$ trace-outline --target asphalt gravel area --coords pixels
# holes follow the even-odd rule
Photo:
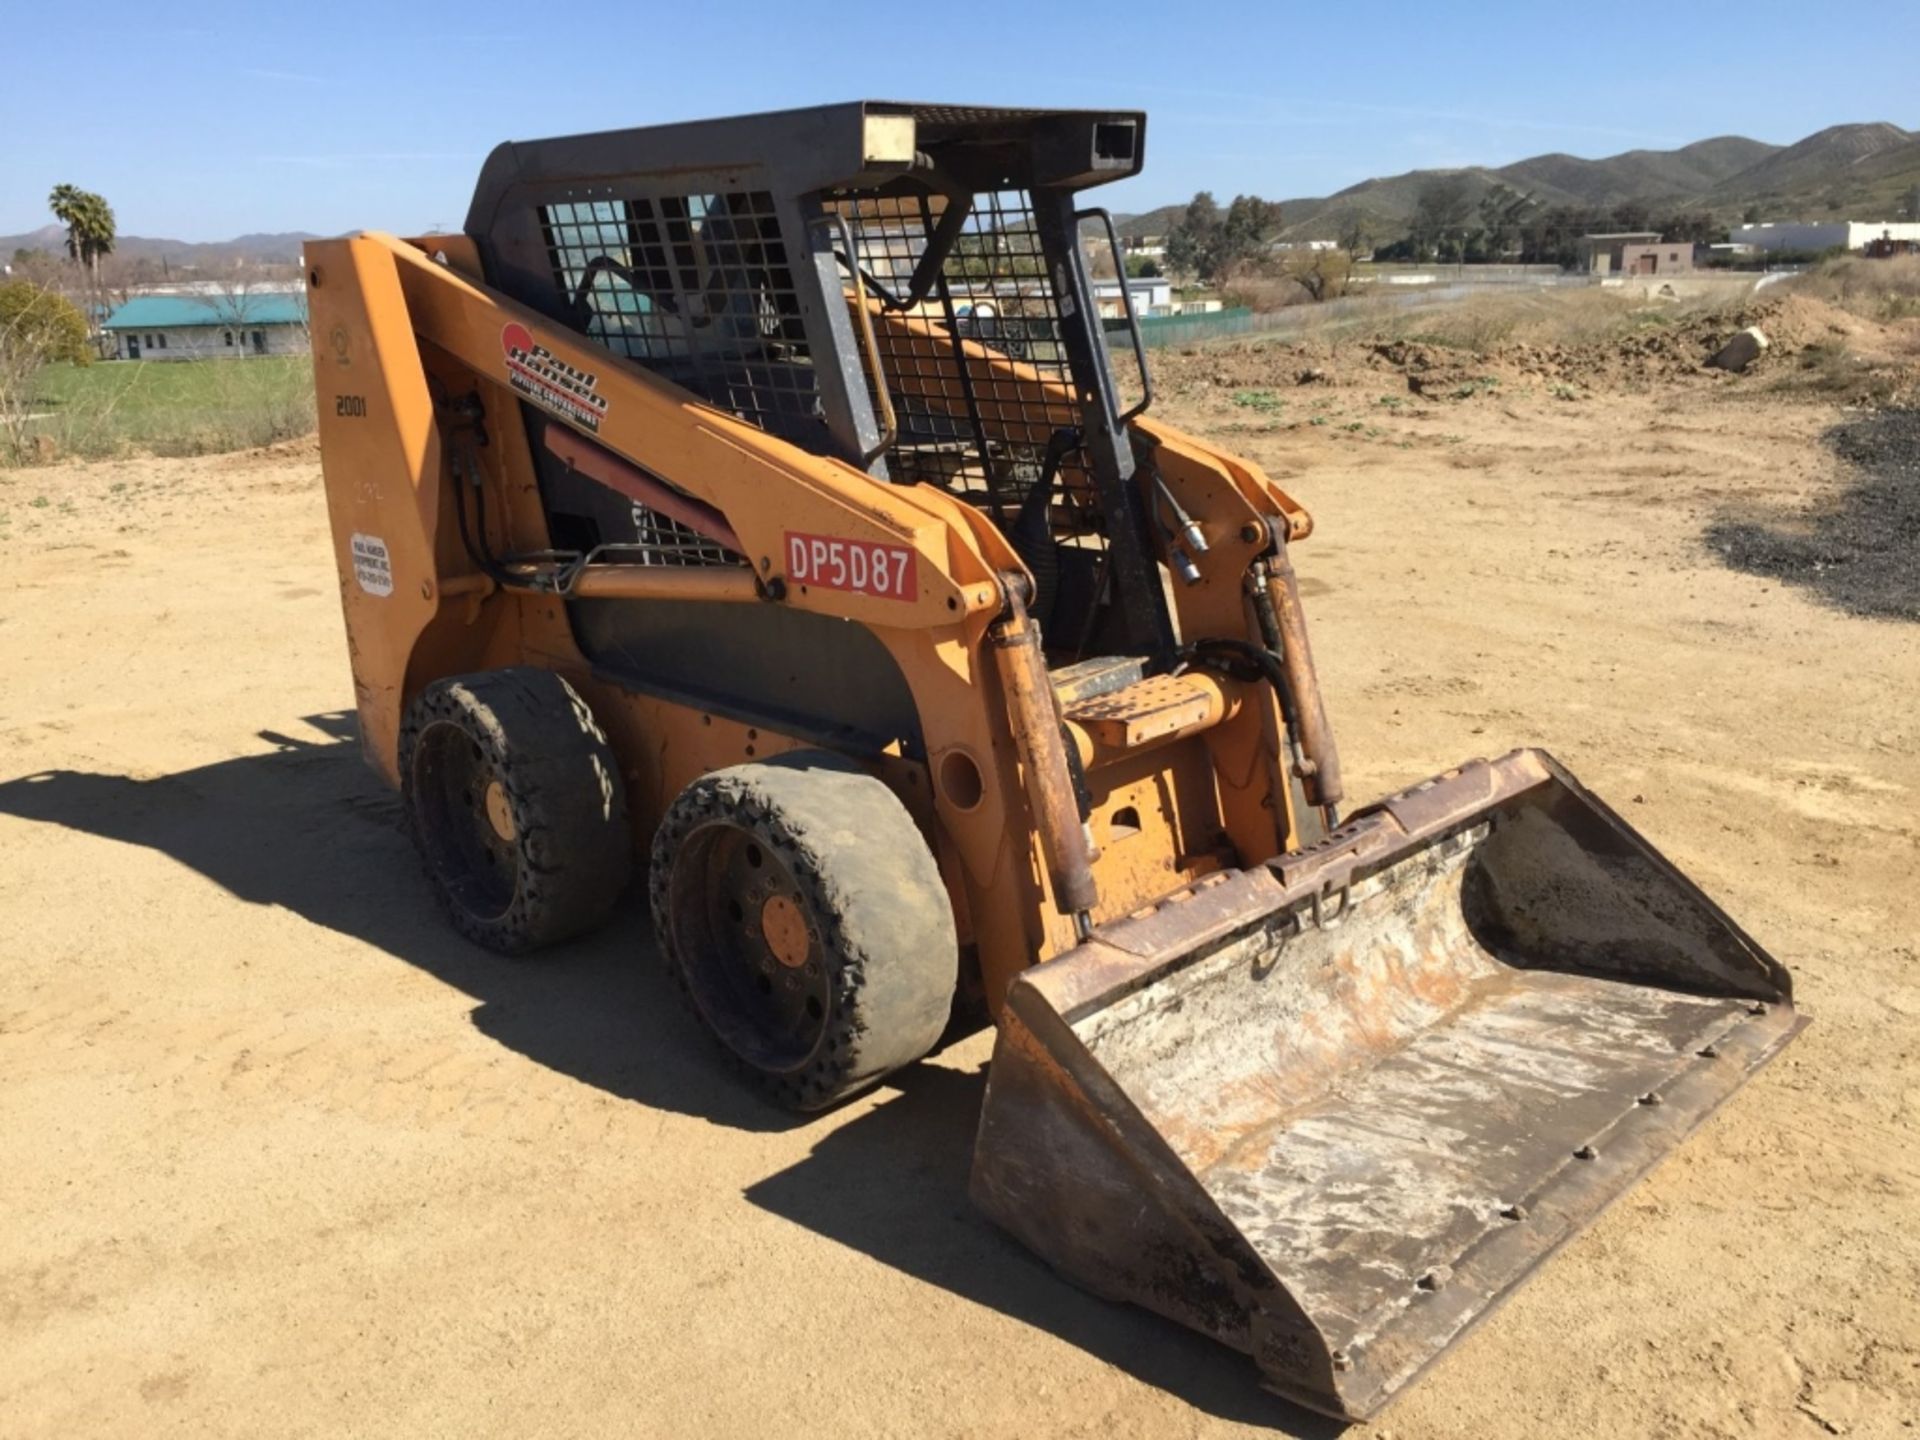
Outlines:
[[[1708,528],[1705,539],[1733,568],[1811,590],[1824,601],[1856,616],[1920,620],[1920,410],[1902,409],[1874,413],[1836,425],[1822,439],[1853,473],[1852,482],[1838,493],[1791,517],[1726,516]]]

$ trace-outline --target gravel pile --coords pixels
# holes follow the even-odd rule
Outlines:
[[[1867,415],[1838,426],[1825,437],[1833,450],[1854,472],[1853,482],[1839,495],[1788,522],[1725,518],[1710,528],[1706,539],[1734,568],[1812,589],[1829,603],[1861,616],[1920,620],[1920,409],[1899,409]]]

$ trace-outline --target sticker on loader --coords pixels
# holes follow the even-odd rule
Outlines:
[[[377,597],[390,597],[394,588],[390,557],[386,542],[380,537],[356,533],[351,536],[350,542],[355,580],[364,592]]]
[[[511,389],[555,415],[596,433],[608,409],[608,399],[597,392],[598,375],[567,364],[534,340],[530,330],[515,321],[503,327],[502,338]]]
[[[789,583],[862,594],[889,600],[910,601],[916,597],[916,553],[906,547],[788,531],[786,538]]]

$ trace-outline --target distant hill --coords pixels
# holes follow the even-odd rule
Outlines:
[[[1626,201],[1695,195],[1770,157],[1779,147],[1738,136],[1726,136],[1697,142],[1673,151],[1639,150],[1591,161],[1564,154],[1545,155],[1509,165],[1490,172],[1517,189],[1549,188],[1574,200],[1597,206],[1608,206]]]
[[[1851,211],[1847,218],[1870,220],[1892,218],[1901,194],[1920,181],[1920,135],[1886,123],[1833,126],[1782,149],[1719,183],[1706,198],[1716,207],[1757,204],[1767,211],[1793,209],[1801,213],[1765,217],[1817,219],[1832,212]]]
[[[216,242],[190,242],[122,234],[115,241],[115,253],[129,259],[164,260],[171,264],[207,268],[230,265],[238,261],[265,264],[298,264],[302,242],[319,237],[311,232],[256,233]],[[8,260],[20,249],[64,254],[67,234],[62,226],[51,224],[24,234],[0,237],[0,264]]]
[[[1533,195],[1542,206],[1610,207],[1638,201],[1657,214],[1705,209],[1727,224],[1737,223],[1748,209],[1757,207],[1768,220],[1814,220],[1832,216],[1868,220],[1892,218],[1920,178],[1920,135],[1887,122],[1833,126],[1784,148],[1742,136],[1718,136],[1672,150],[1637,150],[1593,160],[1560,153],[1543,154],[1499,167],[1412,171],[1398,176],[1368,179],[1330,196],[1282,200],[1283,239],[1335,239],[1357,219],[1378,242],[1404,235],[1423,187],[1443,175],[1466,175],[1476,196],[1497,183]],[[1163,234],[1184,206],[1174,205],[1116,219],[1124,235]]]

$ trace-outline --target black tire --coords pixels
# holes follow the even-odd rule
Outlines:
[[[454,927],[474,942],[505,955],[521,955],[582,933],[605,921],[632,878],[633,848],[620,772],[605,735],[580,696],[557,674],[536,668],[513,668],[436,680],[408,706],[398,743],[402,793],[411,832],[430,879]]]
[[[823,1109],[926,1054],[941,1037],[951,1010],[959,965],[952,908],[934,860],[910,816],[885,784],[845,760],[820,752],[799,752],[708,774],[685,789],[664,818],[654,840],[650,884],[655,925],[668,970],[694,1011],[731,1060],[774,1100],[800,1112]]]

